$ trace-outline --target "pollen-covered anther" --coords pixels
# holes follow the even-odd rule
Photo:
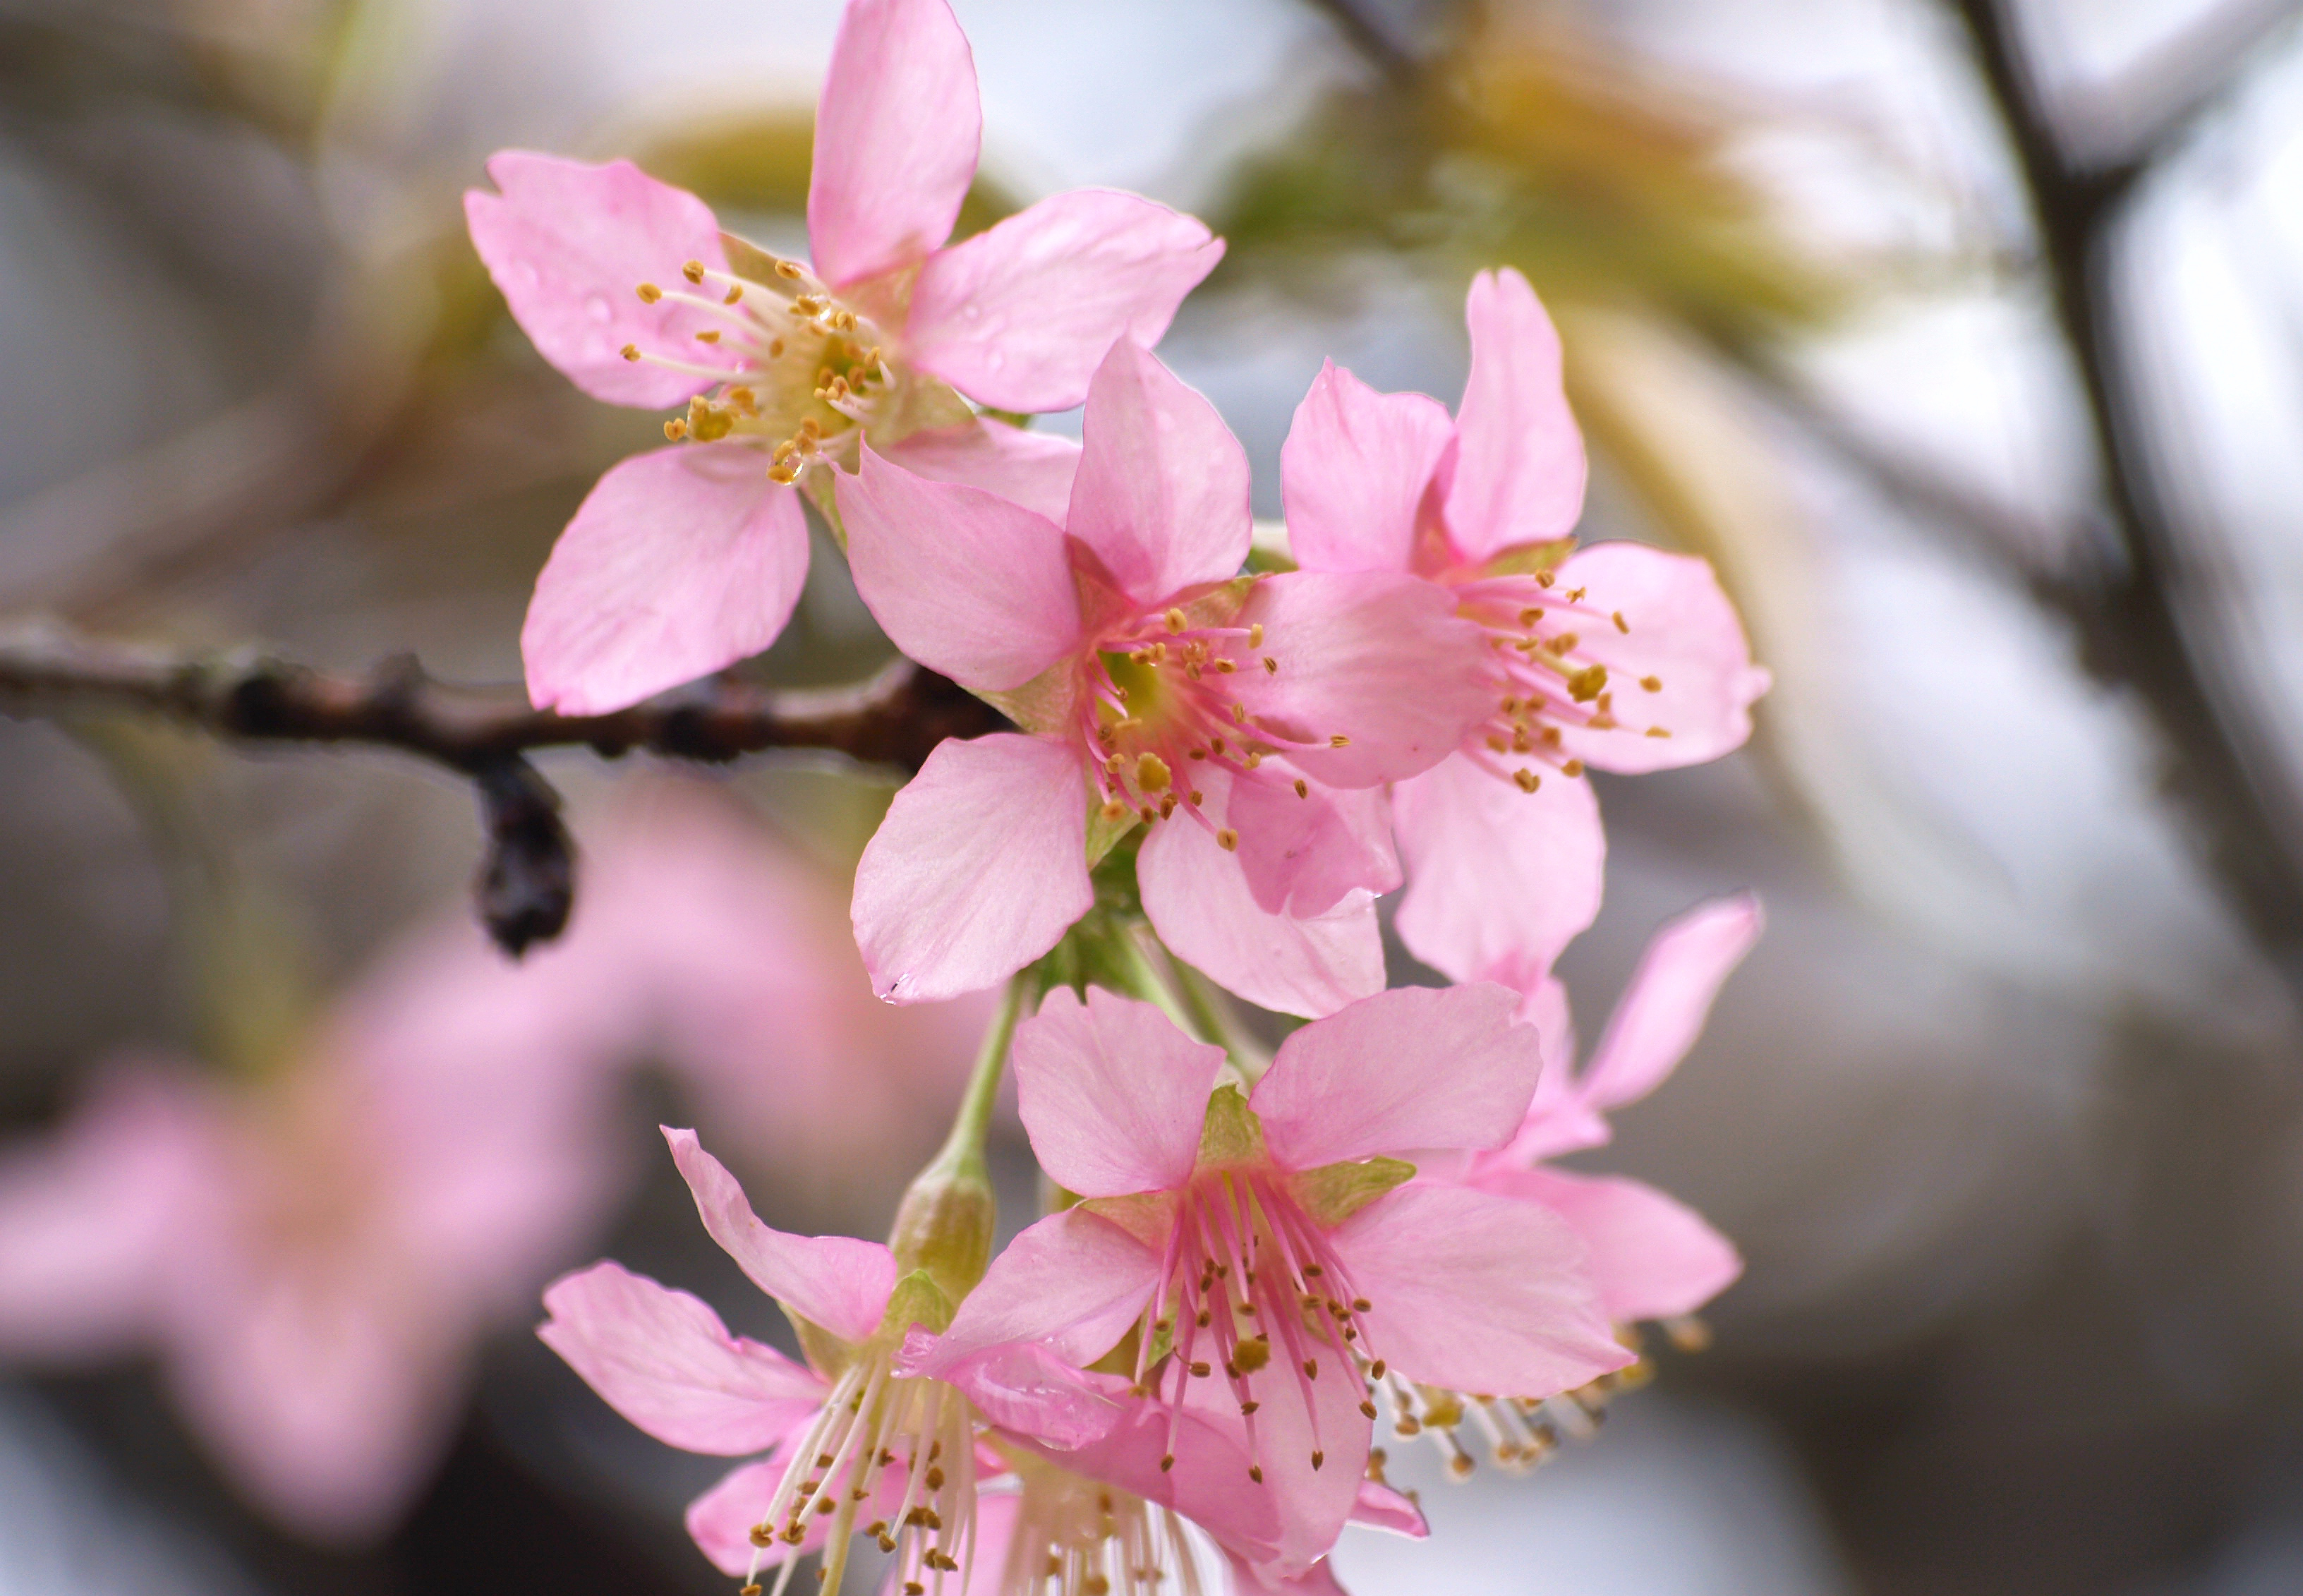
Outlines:
[[[1561,766],[1562,773],[1572,779],[1582,777],[1585,773],[1585,765],[1582,760],[1571,758]]]
[[[1238,835],[1236,830],[1228,827],[1219,828],[1216,834],[1216,840],[1219,847],[1226,851],[1236,851],[1238,845]]]
[[[638,362],[643,357],[637,343],[626,343],[620,351],[621,359],[628,362]]]
[[[1331,748],[1342,748],[1350,746],[1351,739],[1347,734],[1337,733],[1329,736],[1329,742]]]
[[[1596,697],[1605,689],[1608,678],[1607,669],[1595,663],[1571,672],[1566,679],[1566,684],[1571,697],[1578,703],[1588,703]]]
[[[654,283],[643,282],[637,286],[636,291],[637,296],[644,303],[652,304],[659,302],[663,297],[662,290]]]
[[[1540,777],[1530,768],[1521,767],[1514,772],[1512,778],[1522,791],[1533,795],[1540,787]]]

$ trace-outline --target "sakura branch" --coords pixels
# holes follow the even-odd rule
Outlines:
[[[771,748],[812,748],[839,752],[863,762],[916,770],[944,739],[977,737],[1004,724],[998,713],[936,674],[899,661],[859,687],[823,690],[775,689],[715,677],[611,713],[570,717],[531,707],[519,686],[460,687],[433,679],[411,655],[393,656],[364,675],[334,674],[257,653],[204,658],[101,640],[48,625],[0,634],[0,712],[18,718],[120,711],[158,715],[237,742],[368,746],[413,755],[474,781],[489,846],[475,888],[483,921],[511,953],[559,934],[573,901],[573,846],[560,818],[558,796],[526,756],[546,747],[587,747],[607,758],[638,750],[681,760],[720,763]]]

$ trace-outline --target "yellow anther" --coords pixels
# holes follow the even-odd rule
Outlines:
[[[1236,723],[1244,723],[1246,717],[1246,709],[1244,703],[1235,701],[1230,706],[1231,715]]]
[[[1532,751],[1533,739],[1529,728],[1523,724],[1514,726],[1511,739],[1511,747],[1514,752],[1525,753]]]
[[[1579,759],[1570,759],[1562,765],[1562,773],[1571,778],[1580,778],[1585,773],[1584,763]]]
[[[1166,763],[1156,754],[1145,752],[1139,755],[1136,761],[1135,776],[1138,787],[1147,792],[1160,792],[1170,785],[1171,773]]]
[[[1556,654],[1563,655],[1573,650],[1580,640],[1577,634],[1571,632],[1561,634],[1545,642],[1544,646]]]
[[[1565,680],[1571,697],[1579,703],[1588,702],[1598,697],[1605,688],[1607,680],[1606,667],[1595,663],[1570,673]]]
[[[663,425],[664,435],[669,441],[677,442],[686,437],[688,431],[688,426],[685,418],[674,418],[665,421]]]
[[[1227,674],[1235,672],[1236,668],[1236,663],[1228,659],[1218,659],[1214,663],[1214,668],[1219,673]]]
[[[1270,656],[1264,656],[1261,662],[1268,673],[1276,674],[1278,669],[1277,660]]]
[[[1304,779],[1298,777],[1293,784],[1296,796],[1300,798],[1308,798],[1308,783]]]
[[[1107,822],[1115,823],[1126,818],[1129,812],[1127,805],[1115,799],[1106,803],[1101,808],[1101,816]]]
[[[696,341],[708,344],[718,344],[723,336],[718,329],[708,329],[695,334]]]
[[[1518,617],[1519,624],[1523,628],[1532,628],[1539,622],[1544,612],[1539,606],[1531,606],[1521,611]]]
[[[1244,768],[1249,771],[1253,771],[1259,768],[1264,756],[1261,751],[1251,750],[1244,754],[1242,763]]]
[[[683,264],[682,274],[689,283],[701,284],[706,274],[706,268],[700,260],[691,259]]]
[[[1261,648],[1264,634],[1264,627],[1260,623],[1252,623],[1249,629],[1248,638],[1248,646],[1253,650]]]
[[[1238,838],[1236,831],[1227,827],[1218,830],[1216,836],[1219,846],[1226,851],[1234,851],[1237,849]]]
[[[742,283],[732,283],[723,298],[722,303],[726,305],[733,305],[740,300],[744,291]]]
[[[626,343],[620,351],[622,359],[630,362],[637,362],[641,358],[641,352],[636,343]]]
[[[1514,780],[1523,791],[1531,794],[1537,791],[1540,784],[1540,777],[1528,768],[1523,767],[1514,773]]]
[[[1667,738],[1672,735],[1668,729],[1659,726],[1650,726],[1644,735],[1653,738]]]
[[[1611,618],[1618,631],[1624,634],[1628,634],[1630,628],[1622,612],[1618,610],[1612,612]]]
[[[1584,587],[1578,587],[1569,591],[1565,596],[1569,603],[1580,603],[1586,595],[1588,589]]]
[[[653,304],[659,302],[662,297],[662,291],[655,284],[645,282],[638,284],[636,291],[638,298],[645,303]]]
[[[1556,575],[1548,570],[1538,573],[1536,579],[1540,587],[1546,589],[1550,589],[1556,583]]]
[[[795,481],[799,472],[797,465],[789,460],[771,466],[767,473],[769,479],[780,485],[788,486]]]
[[[1348,735],[1339,733],[1329,736],[1329,746],[1334,748],[1342,748],[1349,746],[1351,740]]]
[[[1198,790],[1191,790],[1185,795],[1186,801],[1196,808],[1202,803],[1203,796]]]
[[[768,348],[768,352],[771,358],[779,358],[784,353],[785,346],[784,342],[780,338],[771,340]]]
[[[1485,739],[1488,747],[1493,752],[1500,753],[1507,751],[1510,747],[1509,739],[1498,733],[1489,733]]]
[[[1164,621],[1168,630],[1172,634],[1180,634],[1185,629],[1187,622],[1184,612],[1178,607],[1170,607],[1165,612]]]
[[[1663,684],[1658,677],[1652,675],[1639,678],[1639,685],[1645,690],[1651,693],[1659,691]]]

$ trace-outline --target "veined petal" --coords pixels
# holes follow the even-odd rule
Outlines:
[[[549,1319],[536,1332],[612,1406],[637,1427],[671,1445],[698,1453],[734,1456],[765,1450],[824,1400],[824,1381],[771,1347],[730,1334],[715,1312],[696,1298],[604,1262],[557,1280],[543,1295]]]
[[[504,150],[491,157],[486,170],[500,191],[468,190],[464,205],[473,244],[518,322],[542,356],[586,393],[606,402],[651,409],[672,406],[713,385],[711,380],[621,355],[627,344],[657,354],[674,351],[691,365],[715,363],[694,334],[721,325],[709,311],[671,297],[644,303],[637,291],[643,283],[679,287],[682,266],[691,259],[724,272],[727,264],[717,223],[710,208],[694,195],[651,178],[627,160],[595,165],[522,150]]]
[[[1210,1094],[1225,1056],[1222,1047],[1193,1042],[1155,1007],[1090,987],[1084,1005],[1067,987],[1050,992],[1038,1014],[1017,1027],[1012,1054],[1019,1110],[1041,1168],[1060,1186],[1086,1197],[1114,1196],[1180,1187],[1193,1173]]]
[[[989,1423],[1015,1436],[1025,1436],[1059,1451],[1076,1448],[1107,1434],[1120,1416],[1120,1404],[1106,1392],[1109,1377],[1092,1374],[1068,1362],[1045,1344],[1030,1340],[1004,1340],[954,1355],[939,1347],[940,1338],[922,1326],[913,1326],[898,1372],[927,1374],[952,1385],[968,1398]]]
[[[916,1372],[937,1376],[960,1358],[992,1346],[1017,1341],[1043,1341],[1059,1356],[1084,1366],[1108,1353],[1138,1318],[1158,1282],[1160,1257],[1124,1229],[1088,1211],[1074,1208],[1041,1220],[1029,1227],[995,1257],[980,1285],[963,1301],[932,1358],[919,1365]]]
[[[1283,495],[1290,547],[1302,570],[1319,571],[1405,571],[1411,569],[1420,508],[1455,433],[1455,425],[1439,401],[1417,393],[1380,393],[1331,361],[1325,364],[1296,411],[1281,454]]]
[[[1257,775],[1243,777],[1212,766],[1193,776],[1203,790],[1205,814],[1233,828],[1239,839],[1236,855],[1260,908],[1301,918],[1326,913],[1354,890],[1381,894],[1397,887],[1402,880],[1384,794],[1378,789],[1340,790],[1310,784],[1299,798],[1283,765],[1267,762]]]
[[[1691,1209],[1645,1183],[1622,1178],[1589,1177],[1541,1168],[1493,1170],[1475,1178],[1480,1189],[1540,1204],[1563,1219],[1582,1237],[1587,1252],[1586,1270],[1609,1317],[1618,1322],[1666,1319],[1693,1313],[1734,1281],[1743,1267],[1734,1246]]]
[[[1370,1355],[1383,1357],[1409,1379],[1466,1392],[1540,1398],[1571,1389],[1634,1360],[1615,1340],[1588,1272],[1583,1245],[1565,1221],[1533,1205],[1472,1189],[1412,1183],[1370,1204],[1329,1235],[1354,1288],[1373,1306],[1359,1315]]]
[[[737,444],[679,445],[628,458],[604,474],[563,532],[537,581],[520,640],[530,696],[536,706],[572,715],[610,712],[715,671],[767,647],[783,630],[805,584],[810,549],[797,492],[768,480],[759,455]]]
[[[1650,943],[1580,1081],[1581,1095],[1595,1108],[1612,1108],[1642,1098],[1670,1075],[1695,1043],[1720,986],[1757,942],[1764,919],[1758,898],[1744,894],[1702,906],[1669,924]]]
[[[891,639],[909,656],[976,689],[1004,692],[1031,680],[1076,647],[1080,629],[1079,604],[1060,530],[1045,518],[980,487],[929,480],[888,463],[866,445],[857,476],[840,481],[838,496],[857,591]]]
[[[845,1340],[860,1343],[878,1330],[897,1276],[893,1256],[886,1246],[848,1237],[801,1237],[772,1229],[756,1218],[734,1176],[702,1148],[693,1130],[662,1127],[676,1162],[691,1190],[706,1230],[756,1285],[794,1313]]]
[[[1589,625],[1580,636],[1577,658],[1606,666],[1618,724],[1607,730],[1562,725],[1565,751],[1600,768],[1632,773],[1706,762],[1743,744],[1751,730],[1750,706],[1771,685],[1770,672],[1752,663],[1741,621],[1707,562],[1627,542],[1609,542],[1578,551],[1559,567],[1559,584],[1586,593],[1581,607],[1623,616],[1627,631],[1610,625]]]
[[[1292,1170],[1421,1149],[1484,1149],[1502,1145],[1520,1125],[1542,1067],[1540,1041],[1533,1028],[1516,1022],[1519,995],[1500,984],[1481,984],[1447,988],[1401,987],[1367,998],[1289,1034],[1251,1097],[1274,1162]]]
[[[1094,552],[1123,589],[1142,605],[1157,606],[1193,585],[1228,579],[1237,574],[1252,541],[1249,469],[1244,452],[1208,400],[1185,385],[1143,347],[1121,338],[1103,359],[1090,385],[1084,421],[1084,451],[1064,529]]]
[[[1271,913],[1259,906],[1236,854],[1223,850],[1205,828],[1177,816],[1153,828],[1138,857],[1137,875],[1146,915],[1167,947],[1238,996],[1281,1012],[1315,1018],[1383,989],[1385,976],[1381,942],[1371,893],[1357,890],[1320,915],[1303,917]]]
[[[1484,561],[1506,547],[1561,537],[1571,531],[1581,516],[1587,467],[1582,439],[1564,395],[1559,337],[1532,289],[1521,274],[1509,267],[1475,276],[1467,299],[1466,314],[1472,345],[1471,372],[1457,418],[1458,455],[1445,501],[1445,519],[1455,549],[1466,561]]]
[[[984,490],[1058,524],[1065,518],[1080,454],[1078,443],[1061,435],[1033,431],[989,419],[915,432],[889,445],[882,458],[930,481],[957,484]]]
[[[1538,790],[1529,794],[1459,754],[1392,790],[1395,828],[1409,880],[1395,921],[1400,937],[1416,957],[1455,980],[1472,980],[1509,969],[1514,979],[1534,979],[1597,915],[1602,891],[1605,840],[1590,782],[1545,770]]]
[[[1065,410],[1086,399],[1092,375],[1115,342],[1125,338],[1149,349],[1163,336],[1181,300],[1216,266],[1224,248],[1198,220],[1134,194],[1089,188],[1052,196],[927,261],[914,287],[905,341],[913,363],[984,405],[1020,411]]]
[[[1412,576],[1380,572],[1331,573],[1303,571],[1271,577],[1256,584],[1239,616],[1241,623],[1264,627],[1262,653],[1278,669],[1244,671],[1230,680],[1247,708],[1250,723],[1307,747],[1291,747],[1287,756],[1313,779],[1335,787],[1363,787],[1412,776],[1443,760],[1491,707],[1491,691],[1483,675],[1485,638],[1479,628],[1455,616],[1454,597],[1444,587]]]
[[[972,53],[946,0],[848,0],[833,46],[817,111],[807,215],[813,258],[818,275],[835,288],[921,261],[947,240],[974,175],[981,138],[981,112]]]
[[[1085,858],[1085,787],[1076,752],[1059,742],[1001,732],[971,740],[946,739],[896,798],[857,866],[852,924],[876,993],[897,1003],[933,1001],[989,987],[1049,951],[1094,900]]]

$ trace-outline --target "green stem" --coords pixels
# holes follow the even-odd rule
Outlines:
[[[1115,973],[1123,978],[1131,995],[1157,1005],[1177,1026],[1203,1042],[1227,1044],[1222,1031],[1207,1027],[1204,1016],[1187,1008],[1145,949],[1142,936],[1131,928],[1121,928],[1110,939],[1119,952],[1119,967]]]
[[[947,1141],[925,1172],[982,1176],[986,1172],[985,1152],[989,1126],[1017,1027],[1036,984],[1027,975],[1019,974],[1008,981],[984,1038]]]

